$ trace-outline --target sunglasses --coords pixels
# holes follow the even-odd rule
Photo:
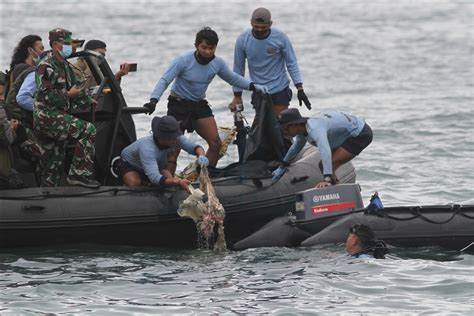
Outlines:
[[[359,224],[355,224],[350,227],[349,232],[353,234],[357,234],[359,232],[361,225]]]

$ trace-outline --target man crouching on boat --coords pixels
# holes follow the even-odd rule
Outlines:
[[[291,162],[303,148],[307,141],[311,144],[318,147],[320,152],[321,158],[320,168],[324,175],[324,179],[316,185],[316,188],[322,188],[338,182],[335,172],[339,167],[361,153],[372,141],[373,136],[371,128],[362,118],[349,113],[338,111],[330,111],[322,112],[310,118],[302,117],[297,109],[293,108],[282,111],[279,115],[279,122],[282,129],[289,137],[296,137],[295,141],[286,154],[280,167],[273,171],[273,176],[272,181],[276,182],[283,176]]]
[[[178,123],[174,117],[170,116],[165,116],[161,117],[154,117],[151,124],[153,135],[146,136],[139,139],[122,150],[120,159],[113,163],[113,167],[126,186],[132,187],[144,185],[150,183],[160,186],[178,186],[187,191],[190,181],[186,179],[175,179],[168,170],[165,169],[169,155],[175,152],[177,147],[181,148],[191,154],[198,156],[197,160],[200,166],[207,166],[209,162],[202,147],[183,136]]]

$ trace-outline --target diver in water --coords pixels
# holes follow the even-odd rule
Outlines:
[[[355,224],[350,227],[348,236],[346,242],[346,249],[351,258],[369,258],[384,259],[389,250],[384,242],[380,240],[376,240],[373,232],[370,227],[362,224]]]

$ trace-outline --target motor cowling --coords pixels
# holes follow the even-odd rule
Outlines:
[[[338,213],[342,213],[358,209],[362,209],[364,206],[360,192],[361,190],[359,184],[341,184],[318,189],[310,189],[296,193],[296,198],[295,213],[297,221],[312,220],[333,216]]]

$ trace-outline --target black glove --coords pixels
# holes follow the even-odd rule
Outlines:
[[[156,105],[158,102],[158,100],[154,98],[153,98],[149,100],[151,101],[149,102],[144,104],[143,107],[145,107],[147,110],[147,114],[151,115],[155,110],[156,106]]]
[[[302,106],[302,102],[304,102],[305,106],[309,109],[307,110],[311,110],[311,104],[303,89],[299,89],[297,92],[297,97],[299,101],[299,106]]]

